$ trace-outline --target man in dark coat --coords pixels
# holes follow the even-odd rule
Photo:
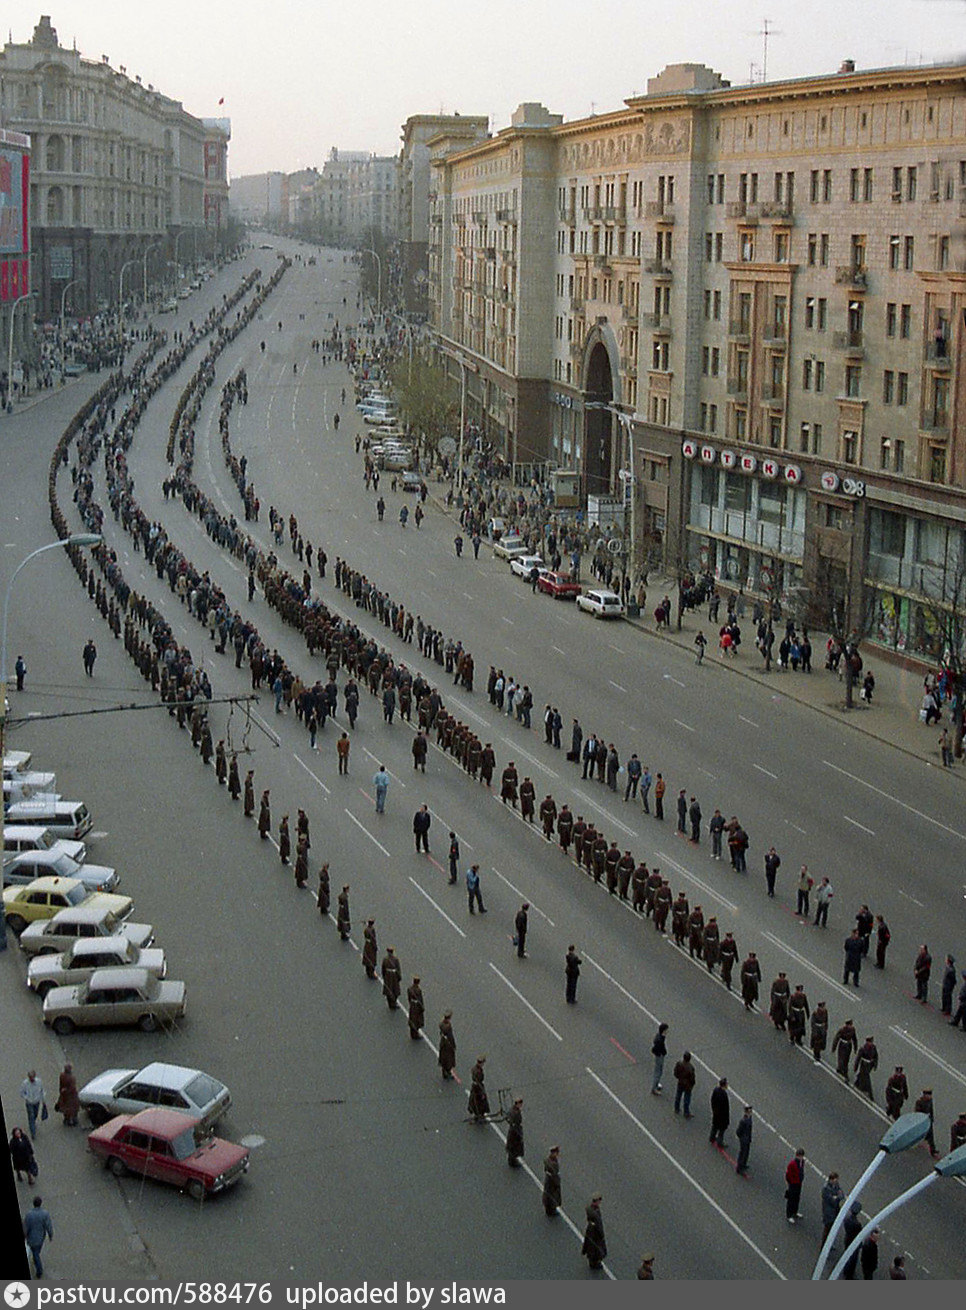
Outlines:
[[[349,886],[347,883],[339,894],[337,905],[337,927],[342,941],[348,940],[351,927],[349,900]]]
[[[490,1113],[490,1109],[485,1084],[485,1072],[484,1068],[486,1057],[480,1056],[471,1070],[471,1087],[468,1100],[468,1109],[477,1124],[484,1124],[486,1116]]]
[[[510,1167],[518,1167],[519,1161],[524,1155],[524,1140],[522,1114],[523,1098],[516,1098],[513,1105],[507,1114],[507,1131],[506,1146],[507,1162]]]
[[[547,1217],[555,1217],[562,1202],[562,1194],[559,1157],[560,1153],[560,1146],[552,1146],[543,1163],[544,1175],[542,1200]]]
[[[849,1081],[849,1066],[853,1052],[858,1049],[858,1041],[853,1019],[848,1019],[836,1033],[832,1043],[832,1052],[836,1055],[837,1063],[837,1073],[848,1083]]]
[[[891,1119],[897,1120],[901,1114],[904,1103],[908,1100],[909,1094],[907,1080],[902,1066],[896,1066],[893,1073],[887,1081],[885,1090],[886,1108]]]
[[[413,828],[416,853],[422,850],[429,855],[428,834],[431,824],[431,816],[428,808],[424,803],[416,812],[413,819]]]
[[[564,803],[557,818],[557,832],[560,846],[564,853],[568,853],[574,832],[574,821],[572,813],[568,806]]]
[[[330,879],[328,863],[324,863],[319,872],[319,884],[317,896],[317,907],[321,915],[328,915],[330,906]]]
[[[407,991],[408,1023],[411,1040],[418,1040],[425,1021],[425,1012],[424,1001],[419,976],[414,976],[411,984]]]
[[[815,1062],[820,1062],[827,1045],[829,1020],[827,1008],[825,1002],[819,1002],[811,1016],[810,1045]]]
[[[504,770],[501,779],[501,799],[505,805],[509,800],[516,810],[518,802],[518,773],[512,760]]]
[[[228,789],[230,796],[233,801],[237,801],[241,794],[241,785],[236,753],[232,753],[228,774]]]
[[[727,1079],[723,1077],[712,1091],[710,1099],[711,1107],[711,1126],[709,1142],[720,1147],[724,1147],[724,1135],[730,1123],[730,1100]]]
[[[253,770],[247,771],[244,786],[244,817],[250,817],[254,814],[255,802],[255,795],[253,778],[255,774]]]
[[[914,976],[916,984],[916,999],[921,1003],[926,1004],[928,1000],[928,985],[931,972],[932,958],[927,946],[923,944],[920,948],[914,964]]]
[[[392,946],[389,946],[381,964],[381,973],[383,981],[383,994],[387,1001],[388,1009],[393,1010],[398,1009],[398,1001],[401,989],[401,966]]]
[[[280,823],[278,848],[280,861],[284,865],[288,864],[291,851],[291,845],[288,814],[282,816]]]
[[[440,1022],[439,1027],[439,1049],[438,1062],[441,1068],[443,1080],[448,1080],[453,1078],[456,1060],[456,1044],[451,1021],[453,1012],[447,1011]]]
[[[738,957],[738,949],[731,932],[729,930],[720,945],[719,952],[722,979],[730,992],[732,988],[732,977],[733,969]]]
[[[607,1254],[607,1249],[601,1212],[601,1195],[595,1194],[586,1208],[586,1224],[582,1250],[582,1254],[588,1258],[589,1266],[592,1270],[600,1269]]]
[[[847,985],[851,976],[855,986],[859,986],[859,978],[864,952],[863,941],[858,928],[855,928],[844,944],[844,962],[843,983]]]
[[[227,778],[227,759],[224,740],[222,739],[218,741],[215,752],[215,765],[216,777],[219,785],[224,785]]]
[[[752,1010],[759,999],[759,990],[761,979],[761,969],[755,953],[751,951],[741,967],[741,976],[742,997],[746,1010]]]
[[[524,902],[515,917],[515,940],[518,958],[526,958],[525,946],[528,927],[528,917],[529,903]]]
[[[364,945],[362,955],[362,963],[367,976],[370,980],[374,980],[376,975],[378,946],[374,918],[369,918],[364,928]]]
[[[751,1105],[745,1105],[743,1115],[736,1127],[736,1135],[739,1142],[739,1149],[736,1167],[736,1174],[743,1175],[747,1173],[747,1169],[753,1132],[753,1124],[752,1109]]]
[[[566,1003],[571,1004],[576,1003],[576,991],[582,960],[576,952],[574,944],[570,944],[565,961],[566,985]]]
[[[878,1051],[873,1039],[870,1035],[856,1053],[853,1067],[856,1072],[855,1083],[856,1089],[865,1092],[870,1100],[875,1100],[871,1083],[871,1074],[878,1066]]]

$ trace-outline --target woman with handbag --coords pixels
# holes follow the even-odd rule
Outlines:
[[[8,1143],[12,1163],[18,1182],[24,1181],[22,1175],[26,1174],[28,1182],[32,1182],[38,1175],[39,1171],[31,1142],[21,1128],[15,1126]]]

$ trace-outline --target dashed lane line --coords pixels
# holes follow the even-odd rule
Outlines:
[[[466,934],[424,888],[410,875],[409,880],[412,884],[437,911],[440,915],[462,938],[466,939]]]
[[[293,757],[296,761],[309,775],[323,791],[327,796],[331,795],[331,791],[305,763],[297,753],[293,752]]]
[[[904,809],[929,823],[954,836],[966,841],[966,834],[947,825],[861,778],[843,769],[827,760],[823,760],[824,765],[845,776],[883,797],[892,801]]]
[[[491,866],[493,872],[512,890],[523,900],[528,900],[527,896],[497,869]],[[531,908],[552,927],[556,926],[553,920],[544,912],[531,900],[527,901]]]
[[[557,1040],[562,1042],[564,1038],[552,1026],[501,971],[492,961],[488,963],[491,969],[518,998],[524,1005],[552,1035]]]
[[[345,812],[353,823],[380,849],[387,858],[391,858],[390,853],[368,830],[362,822],[356,818],[346,806]]]
[[[827,973],[819,968],[777,936],[769,931],[764,931],[762,935],[772,944],[792,957],[796,962],[819,978],[828,986],[841,995],[845,997],[852,1003],[861,1002],[863,998],[853,990],[839,983]]]

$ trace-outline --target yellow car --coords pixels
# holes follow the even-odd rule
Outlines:
[[[28,923],[51,918],[62,909],[81,905],[108,909],[120,920],[128,918],[133,910],[133,900],[129,897],[91,891],[78,879],[46,875],[22,886],[11,886],[3,890],[3,911],[7,925],[14,934],[19,935]]]

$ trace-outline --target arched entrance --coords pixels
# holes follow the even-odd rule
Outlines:
[[[587,363],[584,456],[584,469],[585,495],[609,495],[612,488],[612,439],[613,423],[612,414],[608,408],[614,401],[613,378],[609,354],[603,341],[599,340],[592,347]]]

